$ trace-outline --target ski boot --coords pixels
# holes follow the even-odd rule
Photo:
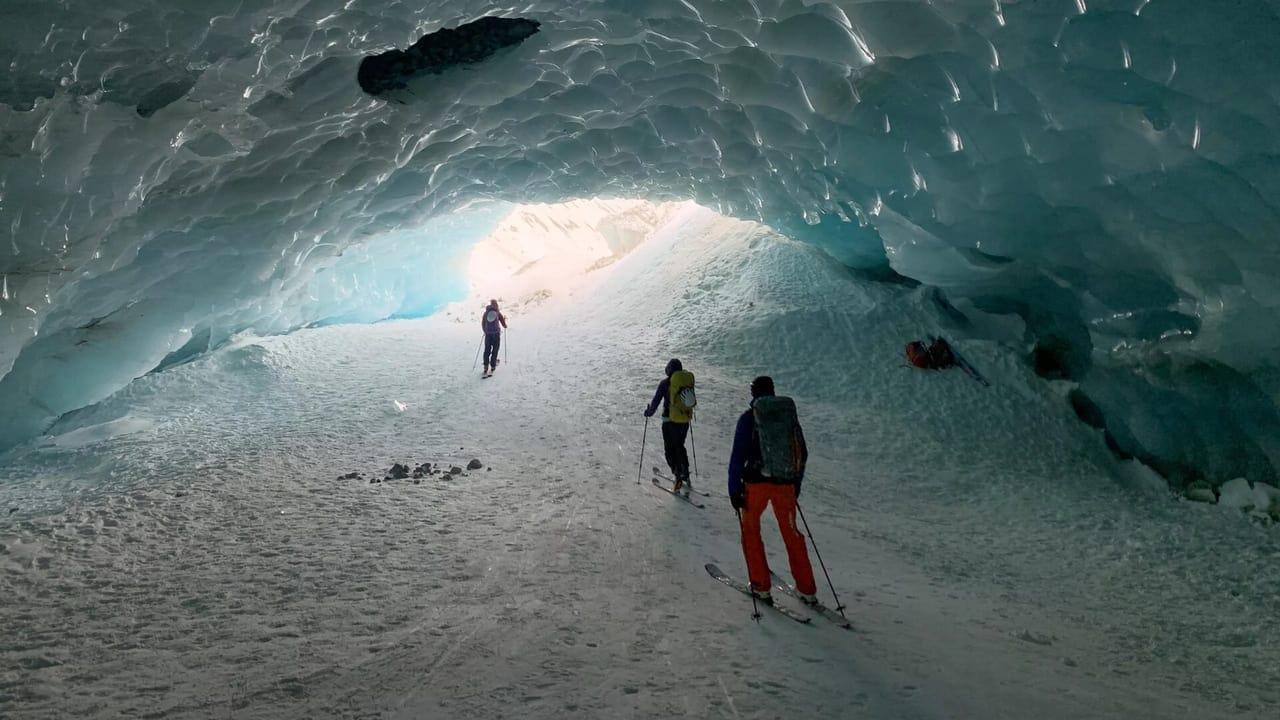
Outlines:
[[[758,601],[767,605],[773,605],[773,599],[770,590],[759,590],[754,587],[750,587],[750,594]]]
[[[800,593],[797,591],[798,596],[802,604],[811,607],[815,607],[820,604],[816,594],[810,594]]]

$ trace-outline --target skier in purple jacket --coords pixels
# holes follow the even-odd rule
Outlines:
[[[491,299],[481,318],[481,324],[484,335],[484,375],[490,375],[499,363],[498,352],[501,342],[501,330],[507,327],[507,322],[505,317],[499,309],[497,299]]]

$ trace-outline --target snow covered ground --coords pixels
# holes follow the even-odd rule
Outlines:
[[[959,373],[923,373],[901,367],[902,343],[948,325],[926,290],[865,283],[813,248],[695,207],[683,207],[651,239],[624,257],[581,275],[570,290],[511,308],[506,362],[489,381],[471,369],[478,339],[472,300],[426,320],[329,327],[243,343],[140,381],[62,424],[59,436],[21,447],[0,462],[0,714],[6,717],[465,718],[1271,718],[1280,696],[1280,553],[1276,533],[1223,508],[1175,501],[1139,469],[1117,467],[1097,437],[1073,416],[1057,387],[1032,378],[1009,355],[976,343],[961,348],[994,382],[986,389]],[[744,573],[722,475],[730,429],[760,372],[798,399],[813,455],[802,503],[856,631],[800,626],[769,612],[753,624],[748,600],[708,578],[705,561]],[[654,490],[648,468],[662,465],[657,427],[650,427],[643,477],[636,477],[644,404],[672,354],[698,375],[700,414],[693,436],[702,486],[715,494],[701,511]],[[351,471],[379,477],[392,462],[464,465],[474,456],[486,467],[449,479],[397,480],[335,479]],[[764,539],[783,574],[781,544],[770,523]]]

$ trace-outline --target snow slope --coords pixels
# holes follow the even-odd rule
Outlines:
[[[901,343],[947,323],[928,290],[866,283],[809,245],[688,207],[625,258],[589,274],[573,292],[511,314],[509,359],[489,381],[472,372],[475,324],[441,315],[424,320],[320,328],[241,344],[133,383],[116,396],[67,420],[54,440],[21,446],[0,469],[0,547],[0,713],[6,717],[469,718],[1146,718],[1271,717],[1277,674],[1275,533],[1211,507],[1173,501],[1114,464],[1098,437],[1075,421],[1054,390],[981,343],[961,347],[974,363],[1005,380],[986,390],[959,373],[923,373],[899,367]],[[768,613],[754,625],[748,601],[705,576],[707,560],[742,574],[735,524],[722,489],[728,435],[752,376],[763,371],[799,401],[814,457],[802,502],[856,630],[799,626]],[[650,487],[648,467],[662,464],[653,426],[640,483],[636,478],[643,407],[668,356],[679,355],[699,376],[700,415],[693,438],[709,508],[697,511]],[[487,467],[450,480],[334,480],[350,470],[379,475],[393,461],[462,464],[474,456]],[[777,560],[781,547],[770,523],[765,540]]]

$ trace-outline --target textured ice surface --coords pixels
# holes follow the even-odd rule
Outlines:
[[[1009,1],[585,0],[517,6],[478,0],[420,4],[359,0],[292,2],[81,0],[60,4],[11,0],[0,7],[0,232],[0,366],[0,447],[37,433],[60,414],[98,400],[188,345],[249,328],[279,332],[323,318],[374,316],[355,287],[335,288],[335,297],[360,298],[361,308],[302,311],[292,299],[342,252],[482,200],[560,200],[595,194],[698,201],[730,215],[761,219],[853,266],[933,284],[973,323],[968,334],[1000,340],[1047,376],[1077,381],[1113,442],[1177,481],[1238,477],[1274,482],[1280,453],[1275,318],[1280,301],[1280,214],[1280,18],[1275,0],[1061,0]],[[414,79],[391,103],[371,98],[354,82],[360,59],[487,15],[531,18],[540,32],[479,62]]]

